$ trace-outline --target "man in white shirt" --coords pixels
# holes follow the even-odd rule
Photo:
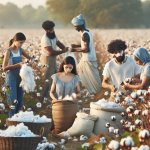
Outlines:
[[[42,26],[45,31],[45,33],[42,38],[41,41],[41,53],[40,62],[41,64],[46,66],[42,71],[42,72],[44,76],[44,83],[43,98],[48,98],[49,94],[49,92],[52,82],[51,75],[52,75],[57,72],[56,65],[56,56],[61,54],[67,52],[68,48],[63,45],[58,39],[55,34],[54,27],[55,27],[55,23],[52,21],[51,21],[48,20],[43,22]],[[62,50],[60,51],[56,50],[57,46]],[[46,80],[50,82],[45,82]]]
[[[125,55],[125,51],[127,47],[125,41],[119,40],[118,39],[110,42],[108,46],[108,52],[112,54],[113,54],[113,58],[108,62],[106,64],[103,71],[103,76],[102,87],[105,88],[110,89],[112,93],[113,92],[116,90],[118,90],[122,91],[122,88],[121,83],[127,78],[131,78],[135,76],[140,74],[141,70],[140,68],[131,57]]]

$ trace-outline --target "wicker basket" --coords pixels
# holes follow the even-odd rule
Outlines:
[[[36,137],[0,137],[0,150],[36,150],[37,145],[39,144],[42,139],[42,137],[38,136]]]
[[[48,137],[48,133],[49,134],[51,130],[52,122],[38,123],[27,122],[23,122],[24,124],[26,126],[35,134],[43,136]],[[10,126],[15,125],[15,126],[20,123],[22,123],[22,122],[16,121],[12,121],[8,119],[6,121],[7,126]]]

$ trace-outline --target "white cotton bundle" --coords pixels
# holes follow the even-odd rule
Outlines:
[[[134,142],[132,138],[129,136],[128,137],[121,139],[120,144],[121,146],[125,146],[129,147],[134,146]]]
[[[26,64],[22,65],[22,66],[20,70],[20,75],[22,80],[20,84],[20,85],[27,93],[35,91],[34,90],[36,85],[34,79],[34,74],[32,69],[29,65],[28,67],[27,64]]]
[[[27,126],[26,126],[22,123],[19,124],[15,126],[10,126],[5,130],[0,130],[0,136],[5,137],[34,137],[38,135],[35,135],[35,134],[30,131],[32,130],[29,130]]]
[[[120,146],[119,142],[114,140],[113,140],[109,143],[108,147],[112,150],[118,150]]]
[[[88,139],[88,137],[84,135],[81,135],[80,137],[80,141],[84,141]]]
[[[10,118],[7,119],[11,121],[27,122],[41,123],[44,122],[51,122],[51,118],[47,118],[44,114],[41,118],[39,115],[35,115],[34,116],[33,111],[26,111],[24,112],[20,111],[20,112],[16,114]]]

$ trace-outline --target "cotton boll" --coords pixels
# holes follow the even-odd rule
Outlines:
[[[125,124],[125,120],[123,119],[119,121],[121,122],[120,123],[123,125]]]
[[[121,99],[118,95],[116,98],[115,96],[115,102],[118,103],[119,103]]]
[[[125,146],[129,147],[134,146],[134,144],[133,139],[129,136],[126,138],[121,139],[120,144],[121,146]]]
[[[137,92],[136,92],[138,95],[139,96],[143,95],[142,94],[142,90],[137,90]]]
[[[116,121],[116,116],[111,116],[111,120],[114,121]]]
[[[42,105],[39,101],[36,105],[37,108],[41,108],[42,106]]]
[[[141,102],[145,102],[145,98],[142,96],[140,96],[139,99]]]
[[[133,131],[137,130],[136,129],[135,125],[131,125],[129,128],[129,131],[133,132]]]
[[[150,147],[147,145],[141,145],[138,150],[150,150]]]
[[[142,125],[142,120],[138,119],[135,120],[135,125]]]
[[[91,145],[88,143],[84,143],[83,145],[82,143],[82,148],[87,148]]]
[[[105,137],[101,137],[100,139],[100,143],[104,144],[108,143],[107,142]]]
[[[113,140],[109,143],[108,147],[112,150],[119,150],[120,145],[118,141]]]
[[[107,91],[103,94],[106,96],[109,96],[110,95],[109,91]]]
[[[84,135],[81,135],[80,137],[80,141],[84,141],[88,139],[88,137]]]
[[[78,140],[75,136],[72,141],[75,142],[79,141]]]
[[[5,105],[2,103],[0,103],[0,111],[3,110],[5,110]]]
[[[147,109],[143,111],[142,114],[144,116],[148,116],[149,114],[149,110]]]
[[[141,111],[142,110],[135,110],[134,113],[134,115],[140,115]]]
[[[134,111],[134,107],[133,106],[129,106],[126,110],[127,113],[132,113]]]
[[[42,90],[43,88],[44,87],[39,87],[39,90]]]
[[[132,92],[131,95],[132,98],[135,99],[138,97],[138,96],[136,92]]]
[[[48,83],[50,81],[48,79],[44,81]]]
[[[114,127],[110,126],[108,129],[110,133],[114,133]]]
[[[118,135],[119,133],[119,129],[114,129],[114,134]]]
[[[62,145],[65,144],[66,140],[65,142],[65,139],[61,139],[60,143],[59,141],[58,144]]]
[[[40,93],[36,93],[37,97],[40,97],[42,95]]]
[[[107,129],[108,128],[110,127],[110,123],[106,123],[105,125]]]
[[[150,137],[150,135],[149,131],[144,129],[145,130],[140,131],[139,134],[139,138],[146,138]]]

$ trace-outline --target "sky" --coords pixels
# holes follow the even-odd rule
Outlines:
[[[9,2],[16,4],[17,6],[22,8],[25,4],[26,5],[30,4],[35,8],[36,8],[40,5],[45,6],[46,0],[0,0],[0,4],[5,4]]]

